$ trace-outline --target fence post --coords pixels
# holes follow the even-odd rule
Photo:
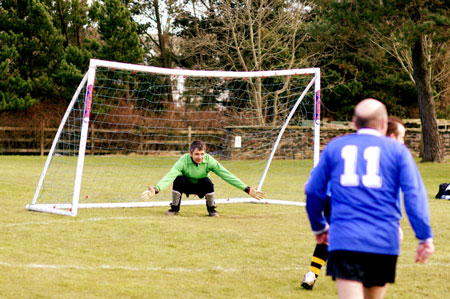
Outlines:
[[[91,155],[92,155],[96,154],[94,152],[95,140],[94,142],[95,136],[95,129],[94,124],[92,121],[90,124],[90,128],[91,144],[91,152],[90,150]]]
[[[44,149],[45,143],[45,123],[43,122],[41,122],[40,135],[40,156],[44,156],[44,152],[45,148]]]
[[[191,143],[192,132],[191,127],[192,126],[188,126],[188,153],[189,151],[189,147]]]

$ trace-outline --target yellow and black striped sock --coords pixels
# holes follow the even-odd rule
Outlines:
[[[329,244],[326,243],[322,244],[317,244],[315,248],[310,266],[309,270],[315,273],[316,277],[318,276],[320,271],[322,267],[326,262],[328,257],[328,245]]]

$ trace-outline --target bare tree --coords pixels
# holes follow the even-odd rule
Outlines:
[[[383,25],[375,24],[369,25],[369,30],[372,35],[371,41],[396,59],[415,85],[416,89],[422,126],[422,137],[424,148],[422,155],[424,161],[443,162],[444,154],[441,137],[438,130],[436,110],[436,103],[444,101],[450,90],[450,86],[446,85],[450,77],[450,63],[446,49],[450,43],[445,26],[434,25],[435,30],[426,30],[416,24],[424,23],[430,13],[422,7],[411,4],[408,8],[409,14],[405,15],[387,16]],[[416,32],[411,30],[412,23],[417,26]]]
[[[140,25],[142,42],[146,49],[147,61],[152,64],[163,67],[170,68],[175,66],[174,57],[174,45],[172,36],[173,36],[174,27],[173,23],[174,15],[174,11],[179,4],[177,0],[152,0],[150,1],[140,0],[130,2],[130,8],[134,15],[136,20]]]
[[[213,69],[217,68],[240,71],[255,71],[273,69],[290,69],[315,66],[316,53],[308,53],[304,43],[310,38],[305,27],[307,21],[310,17],[309,13],[312,3],[307,0],[248,0],[236,1],[232,0],[214,1],[199,1],[191,0],[193,8],[190,13],[193,29],[190,36],[186,36],[183,42],[183,57],[194,57],[195,64],[198,68],[207,69]],[[263,95],[263,87],[261,79],[248,80],[251,97],[251,104],[257,113],[258,125],[277,122],[277,111],[270,111],[273,116],[268,120],[267,98],[272,98],[275,103],[276,110],[278,106],[278,95],[287,90],[291,82],[291,78],[287,77],[281,89]]]
[[[447,98],[450,91],[450,85],[448,85],[450,78],[450,42],[437,43],[432,40],[429,35],[424,35],[424,53],[429,69],[432,86],[438,86],[439,88],[432,95],[435,102],[442,102],[447,103],[448,99]],[[402,68],[408,75],[412,82],[416,84],[414,76],[414,72],[412,56],[412,49],[408,46],[403,32],[399,30],[392,31],[389,35],[384,35],[374,26],[370,26],[372,36],[370,38],[372,43],[396,59]]]

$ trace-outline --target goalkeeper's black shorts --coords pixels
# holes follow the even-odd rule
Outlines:
[[[191,194],[196,194],[199,198],[203,198],[206,194],[214,192],[214,185],[211,180],[207,177],[199,179],[197,183],[192,183],[187,177],[183,176],[178,176],[175,180],[173,184],[173,190],[186,194],[187,198]]]

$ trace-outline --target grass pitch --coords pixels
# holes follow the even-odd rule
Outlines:
[[[30,203],[45,160],[43,157],[16,157],[0,156],[0,230],[0,298],[335,298],[337,294],[334,282],[322,273],[312,292],[300,289],[300,281],[307,270],[315,243],[304,208],[291,206],[236,204],[220,205],[221,218],[209,218],[203,206],[183,206],[179,217],[166,217],[163,212],[168,208],[112,209],[80,210],[76,218],[27,211],[24,206]],[[448,298],[450,291],[448,276],[450,269],[450,228],[448,220],[450,201],[433,199],[439,184],[450,181],[450,164],[425,164],[418,164],[428,191],[436,251],[429,263],[420,265],[414,263],[416,241],[407,219],[403,220],[402,225],[405,235],[398,264],[397,282],[388,288],[387,298]]]

